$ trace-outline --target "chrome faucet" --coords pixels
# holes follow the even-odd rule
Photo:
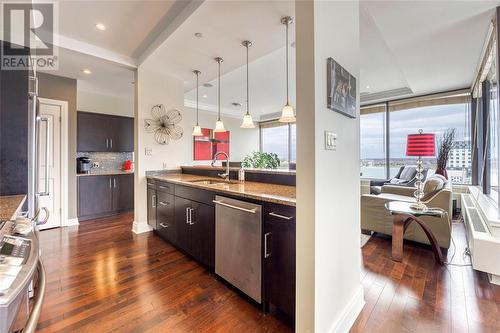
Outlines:
[[[226,169],[225,173],[218,174],[218,176],[222,178],[226,181],[229,181],[230,179],[229,161],[229,157],[228,154],[222,151],[220,151],[215,154],[211,164],[212,166],[212,168],[215,164],[215,163],[217,160],[218,155],[224,155],[226,159]]]

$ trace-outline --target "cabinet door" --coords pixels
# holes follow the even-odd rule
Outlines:
[[[113,179],[113,211],[128,211],[133,210],[134,206],[134,174],[128,174],[126,175],[117,175],[111,176]]]
[[[110,126],[108,126],[108,116],[99,114],[81,112],[77,112],[77,151],[84,152],[103,152],[109,150],[109,140]]]
[[[78,189],[79,211],[79,217],[83,217],[87,216],[89,217],[103,215],[112,211],[112,177],[106,176],[80,176],[78,179]]]
[[[191,219],[193,224],[191,226],[192,252],[193,257],[206,266],[213,269],[215,266],[215,211],[214,207],[205,204],[193,202],[191,209]]]
[[[173,195],[163,191],[157,190],[157,229],[160,236],[175,245],[177,245],[176,224],[174,218],[174,204],[175,204]]]
[[[188,219],[189,215],[189,211],[191,207],[191,201],[189,200],[178,197],[175,197],[175,216],[176,234],[177,238],[176,241],[176,245],[183,249],[185,251],[190,254],[192,253],[191,246],[191,225]]]
[[[295,217],[295,209],[292,207],[288,207],[277,205],[269,205],[265,211],[264,234],[264,278],[265,298],[267,302],[272,304],[290,317],[294,319],[295,309]]]
[[[110,146],[109,150],[117,152],[130,152],[134,151],[134,119],[126,117],[110,117],[111,127],[109,136],[110,140]]]
[[[150,185],[148,181],[147,194],[147,207],[148,223],[155,231],[157,228],[157,209],[156,211],[157,201],[156,190],[154,184]]]

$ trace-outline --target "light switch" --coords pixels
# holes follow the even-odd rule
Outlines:
[[[336,141],[337,137],[335,133],[329,131],[325,131],[325,150],[336,150]]]
[[[152,156],[152,148],[148,147],[145,147],[145,155],[148,156]]]

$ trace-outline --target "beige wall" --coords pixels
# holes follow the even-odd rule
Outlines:
[[[133,95],[128,96],[118,96],[95,93],[78,89],[77,94],[77,107],[78,111],[84,111],[96,113],[108,114],[121,116],[134,117],[134,107]]]
[[[39,97],[64,101],[68,101],[68,137],[63,139],[68,139],[68,178],[67,182],[68,186],[68,218],[72,219],[77,217],[77,199],[76,176],[76,128],[77,119],[76,115],[77,95],[77,81],[74,79],[57,76],[44,73],[38,73],[39,83]]]

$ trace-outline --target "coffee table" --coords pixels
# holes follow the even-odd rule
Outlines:
[[[393,218],[392,243],[392,259],[401,263],[403,254],[403,245],[404,233],[409,225],[413,222],[417,223],[422,229],[426,235],[432,247],[436,262],[443,266],[444,262],[442,253],[438,243],[432,231],[423,220],[418,218],[422,216],[441,217],[448,214],[445,210],[438,208],[429,208],[423,211],[413,209],[410,202],[394,201],[385,204],[386,209],[389,210]]]

